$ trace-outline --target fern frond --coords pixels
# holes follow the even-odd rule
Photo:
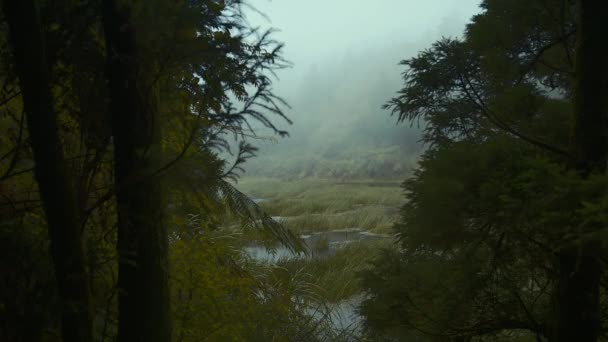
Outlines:
[[[233,185],[223,179],[218,185],[218,195],[226,206],[230,213],[238,217],[241,221],[249,227],[253,228],[268,234],[293,252],[298,253],[309,253],[302,239],[294,234],[262,210],[254,201],[234,187]]]

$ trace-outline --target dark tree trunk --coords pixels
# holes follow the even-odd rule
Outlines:
[[[118,342],[168,342],[170,338],[168,271],[168,240],[164,216],[163,194],[159,177],[152,175],[160,168],[160,125],[156,90],[152,80],[154,72],[150,61],[140,54],[136,38],[136,29],[129,1],[104,0],[104,26],[106,41],[114,146],[115,168],[115,184],[117,195],[119,273],[118,277],[119,297],[119,317]]]
[[[596,173],[605,173],[608,156],[608,76],[608,45],[605,40],[608,35],[608,26],[605,21],[608,16],[608,2],[595,0],[579,0],[577,32],[576,77],[574,84],[574,100],[576,117],[575,136],[577,167],[583,177]],[[587,242],[579,245],[565,248],[559,253],[559,265],[560,273],[557,303],[557,319],[554,339],[559,342],[574,341],[589,342],[598,340],[600,325],[599,287],[603,268],[599,259],[599,243]],[[590,227],[588,232],[599,229],[606,227]]]
[[[35,175],[47,220],[52,258],[61,301],[62,329],[63,340],[67,342],[86,342],[92,340],[92,326],[88,285],[82,243],[82,235],[79,222],[74,179],[70,177],[59,139],[58,132],[57,116],[54,110],[50,82],[50,70],[46,57],[38,15],[33,0],[3,0],[4,14],[9,27],[11,44],[14,52],[16,66],[23,98],[23,102],[35,164]]]

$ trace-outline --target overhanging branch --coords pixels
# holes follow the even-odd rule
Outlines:
[[[462,89],[470,100],[474,103],[485,117],[497,127],[517,137],[526,142],[542,149],[561,156],[571,160],[576,160],[569,152],[530,136],[524,134],[518,131],[503,121],[490,109],[488,107],[483,99],[479,94],[466,76],[466,75],[461,74]]]

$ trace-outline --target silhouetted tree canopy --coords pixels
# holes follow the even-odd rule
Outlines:
[[[606,193],[605,158],[606,114],[604,83],[606,63],[598,56],[604,48],[596,38],[605,31],[598,22],[607,6],[586,1],[513,1],[483,1],[483,12],[472,19],[463,39],[444,38],[405,62],[404,87],[385,106],[401,121],[421,120],[426,124],[423,138],[428,147],[412,177],[403,184],[407,202],[402,209],[400,222],[395,225],[399,248],[385,253],[363,277],[369,297],[361,307],[369,331],[380,331],[397,338],[439,340],[506,340],[595,341],[605,337],[604,238]]]

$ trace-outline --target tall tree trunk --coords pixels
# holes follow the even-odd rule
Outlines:
[[[576,116],[575,136],[576,154],[578,163],[577,168],[584,177],[594,173],[605,173],[608,155],[608,45],[605,40],[608,35],[608,25],[604,22],[608,16],[608,2],[595,0],[578,0],[577,48],[575,66],[576,76],[574,84],[574,100]],[[558,304],[555,340],[559,342],[574,341],[597,341],[600,329],[599,289],[603,268],[599,259],[599,243],[594,241],[563,249],[559,255],[560,276],[557,303]],[[600,229],[606,227],[592,227],[591,230]]]
[[[76,194],[72,177],[70,177],[58,134],[57,114],[54,110],[50,81],[50,70],[46,57],[38,14],[32,0],[3,0],[3,9],[9,27],[11,44],[14,52],[16,67],[22,93],[23,101],[35,164],[35,175],[47,220],[51,254],[61,302],[62,326],[63,340],[67,342],[86,342],[92,340],[92,326],[89,293],[82,243],[82,235],[79,223]]]
[[[114,144],[115,170],[115,186],[117,191],[119,272],[118,276],[119,298],[119,316],[118,341],[131,342],[141,341],[150,342],[167,342],[170,338],[168,274],[168,239],[164,216],[163,194],[159,176],[153,176],[160,166],[160,131],[158,98],[152,78],[154,73],[150,60],[141,55],[136,38],[137,30],[129,1],[104,0],[104,11],[103,15],[106,43]]]

